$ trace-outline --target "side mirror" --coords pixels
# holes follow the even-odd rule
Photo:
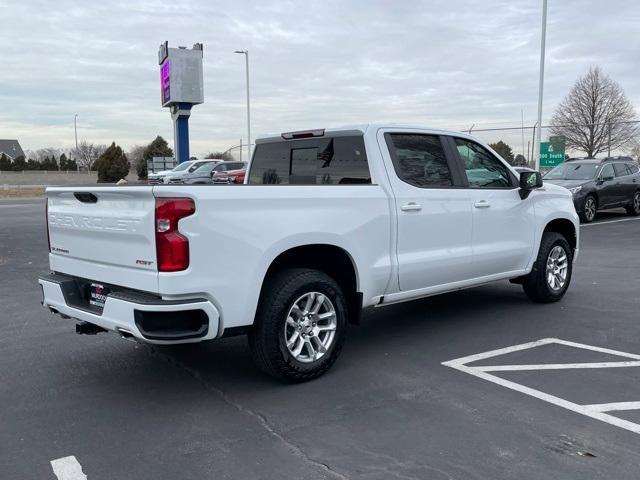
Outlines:
[[[519,183],[520,189],[519,191],[521,199],[526,199],[529,195],[532,190],[543,186],[542,176],[539,172],[533,171],[534,172],[526,171],[520,173],[520,178]]]

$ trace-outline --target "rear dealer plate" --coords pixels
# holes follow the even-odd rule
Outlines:
[[[109,289],[100,284],[95,283],[91,283],[89,291],[89,304],[100,308],[104,308],[105,302],[107,297],[109,293]]]

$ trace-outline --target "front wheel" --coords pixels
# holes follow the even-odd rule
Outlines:
[[[586,223],[592,222],[595,218],[597,210],[597,201],[593,195],[589,195],[585,198],[582,211],[580,215],[582,221]]]
[[[254,326],[249,335],[249,344],[254,362],[263,371],[277,378],[292,382],[300,382],[310,380],[323,374],[335,363],[344,343],[347,326],[347,310],[345,297],[340,287],[332,278],[320,271],[308,269],[290,269],[279,273],[267,280],[258,308]]]
[[[632,216],[639,216],[640,214],[640,191],[634,194],[630,203],[626,208],[628,214]]]
[[[565,237],[555,232],[545,232],[542,238],[537,258],[531,272],[524,278],[523,288],[528,297],[534,302],[547,303],[558,301],[563,297],[570,283],[572,272],[573,251]]]

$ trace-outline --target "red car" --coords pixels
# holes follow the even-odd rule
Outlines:
[[[212,178],[213,184],[243,184],[244,182],[246,171],[246,167],[241,169],[219,172],[215,172]]]

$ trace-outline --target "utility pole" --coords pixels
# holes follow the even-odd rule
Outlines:
[[[239,149],[239,160],[241,163],[242,159],[242,146],[243,148],[242,138],[240,138]]]
[[[535,166],[535,170],[539,170],[540,166],[540,149],[542,126],[543,87],[544,81],[545,48],[546,38],[547,12],[547,0],[543,0],[542,10],[541,41],[540,57],[539,78],[538,114],[537,124],[538,126],[537,140],[533,147],[533,151],[537,152],[537,156],[534,152]]]
[[[246,79],[246,95],[247,117],[247,141],[248,161],[251,157],[251,141],[250,118],[250,91],[249,68],[249,54],[248,50],[237,50],[233,53],[245,55]]]
[[[608,157],[611,157],[611,123],[609,120],[608,127]]]

